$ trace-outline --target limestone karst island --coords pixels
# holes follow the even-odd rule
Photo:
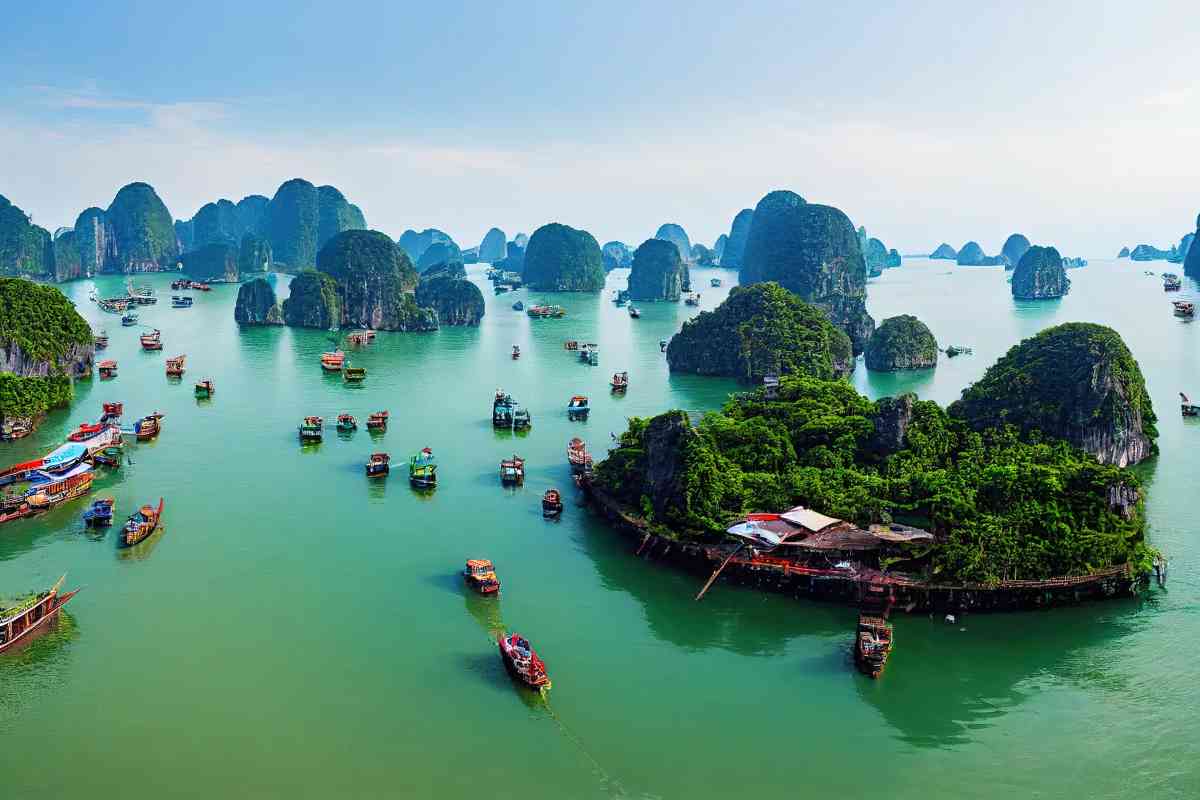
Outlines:
[[[1200,194],[1194,54],[1200,18],[1185,5],[742,4],[358,4],[73,2],[4,8],[0,140],[0,800],[212,798],[795,798],[1191,800],[1200,796],[1200,509]]]

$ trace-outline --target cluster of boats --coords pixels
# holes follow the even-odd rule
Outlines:
[[[208,283],[190,280],[191,279],[181,278],[172,281],[170,285],[171,289],[176,291],[181,290],[195,290],[207,292],[211,291],[211,287]]]
[[[426,489],[436,488],[437,482],[437,462],[431,448],[425,447],[409,459],[409,481],[415,488]],[[319,443],[323,440],[324,418],[315,415],[305,417],[298,427],[299,440],[303,444]],[[366,476],[372,478],[387,477],[390,473],[390,454],[381,451],[370,453],[364,467]],[[389,413],[385,410],[371,413],[366,424],[368,431],[375,433],[386,432]],[[339,434],[353,434],[358,428],[358,420],[350,413],[340,413],[336,421],[336,428]]]
[[[320,359],[321,368],[328,372],[341,372],[345,383],[360,383],[364,381],[367,373],[365,368],[355,367],[347,360],[344,351],[339,350],[322,353]]]
[[[498,652],[508,672],[526,687],[538,691],[551,688],[551,684],[544,661],[539,657],[528,640],[519,634],[501,631],[497,635]],[[486,559],[468,559],[462,574],[467,585],[477,593],[486,596],[498,595],[501,585],[492,562]]]
[[[494,397],[492,411],[492,424],[495,429],[528,430],[532,424],[532,419],[528,410],[521,406],[511,395],[506,393],[501,389],[497,389]]]

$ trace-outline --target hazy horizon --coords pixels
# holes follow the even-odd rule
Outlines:
[[[49,230],[70,225],[86,206],[107,206],[120,186],[140,179],[153,185],[176,219],[188,219],[206,202],[272,192],[292,176],[334,185],[363,210],[369,226],[397,238],[404,229],[441,228],[470,248],[494,225],[511,236],[556,220],[635,247],[665,222],[679,222],[693,240],[710,246],[738,212],[778,187],[839,208],[900,253],[928,252],[943,240],[956,248],[973,239],[992,255],[1013,231],[1072,256],[1108,257],[1142,242],[1166,249],[1194,229],[1200,202],[1195,144],[1200,130],[1200,95],[1191,87],[1190,44],[1200,25],[1183,3],[1134,8],[1112,2],[973,9],[950,3],[881,9],[864,3],[802,9],[771,2],[738,9],[707,1],[669,8],[565,8],[559,5],[455,2],[411,9],[371,3],[353,10],[213,2],[197,8],[134,3],[124,15],[78,2],[61,3],[53,16],[26,6],[6,10],[10,35],[0,59],[8,80],[0,91],[0,146],[8,156],[0,192]]]

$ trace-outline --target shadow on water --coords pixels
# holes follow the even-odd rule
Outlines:
[[[879,711],[905,743],[924,748],[952,747],[977,741],[976,730],[992,726],[1003,715],[1039,694],[1046,683],[1066,683],[1083,689],[1116,692],[1127,690],[1131,678],[1115,671],[1119,641],[1141,627],[1134,617],[1145,601],[1133,599],[1013,615],[972,616],[949,625],[940,618],[896,617],[896,646],[883,677],[875,681],[849,669],[860,697]],[[844,652],[849,653],[852,638],[847,634]]]

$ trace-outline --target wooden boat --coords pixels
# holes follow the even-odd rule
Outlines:
[[[573,352],[578,351],[580,343],[576,340],[566,340],[564,343],[565,350]]]
[[[92,454],[92,463],[96,466],[103,466],[115,469],[120,467],[122,452],[120,445],[112,445]]]
[[[1193,302],[1185,301],[1173,301],[1174,315],[1182,317],[1193,317],[1195,312],[1195,306]]]
[[[614,374],[610,383],[611,388],[614,393],[624,393],[628,387],[628,373],[624,371],[619,373]]]
[[[353,332],[349,334],[348,339],[351,344],[362,346],[368,344],[375,339],[376,333],[372,330],[362,330]]]
[[[859,617],[856,633],[854,655],[856,664],[861,673],[875,679],[882,673],[893,645],[893,626],[880,616],[862,613]]]
[[[576,395],[570,398],[567,409],[569,419],[586,419],[590,411],[588,397]]]
[[[94,335],[95,348],[98,350],[106,349],[109,343],[109,338],[106,332],[102,330],[99,334]]]
[[[365,465],[365,469],[367,477],[384,477],[388,475],[390,471],[390,455],[382,452],[377,452],[370,455]]]
[[[192,307],[194,301],[192,297],[188,296],[172,296],[172,308],[188,308]]]
[[[102,404],[102,414],[99,422],[109,424],[118,424],[123,413],[123,403],[117,402],[107,402]]]
[[[367,373],[365,368],[358,367],[354,367],[347,363],[343,371],[343,378],[346,383],[360,383],[364,381]]]
[[[1177,291],[1181,289],[1182,283],[1178,275],[1171,273],[1163,273],[1162,275],[1164,291]]]
[[[716,288],[721,286],[722,282],[720,278],[715,277],[710,279],[710,286]]]
[[[116,377],[118,368],[117,362],[114,360],[104,360],[97,364],[99,374],[102,379],[108,379]]]
[[[527,687],[537,690],[550,688],[551,683],[546,672],[546,666],[533,649],[528,641],[516,633],[506,636],[503,632],[497,636],[499,651],[507,670]]]
[[[586,445],[581,438],[575,437],[570,440],[567,449],[568,460],[573,473],[580,474],[590,469],[593,462],[593,457],[587,451]]]
[[[1181,405],[1181,414],[1185,417],[1193,417],[1200,416],[1200,405],[1191,404],[1188,396],[1180,391]]]
[[[368,431],[374,431],[381,432],[386,430],[389,415],[387,410],[370,413],[366,424]]]
[[[535,305],[528,308],[526,313],[533,318],[560,318],[566,316],[566,311],[562,306],[554,305]]]
[[[338,414],[336,426],[339,432],[352,432],[357,430],[357,421],[355,417],[347,413]]]
[[[635,307],[631,305],[629,308],[629,314],[631,318],[640,318],[641,314],[641,311]]]
[[[514,430],[527,430],[531,427],[532,421],[530,412],[526,409],[514,403],[512,417],[512,426]]]
[[[525,473],[524,468],[525,463],[524,459],[514,454],[510,459],[505,459],[500,462],[500,477],[503,485],[518,485],[523,483]]]
[[[495,573],[493,564],[490,560],[482,559],[468,559],[462,574],[466,583],[478,593],[486,595],[499,593],[500,583]]]
[[[166,360],[166,375],[169,377],[180,377],[184,374],[185,370],[184,366],[186,357],[185,355],[180,355]]]
[[[147,441],[156,437],[161,431],[162,427],[161,420],[165,415],[160,412],[153,412],[153,413],[137,420],[134,424],[134,434],[139,441]]]
[[[206,378],[196,383],[194,389],[195,397],[202,399],[209,398],[215,393],[215,386],[212,378]]]
[[[36,594],[22,599],[14,603],[0,605],[0,653],[32,637],[54,619],[59,611],[79,590],[74,590],[60,595],[61,586],[65,580],[65,574],[49,591]]]
[[[542,501],[543,518],[552,518],[561,515],[563,508],[560,492],[556,489],[551,488],[544,493]]]
[[[90,527],[106,527],[111,526],[113,519],[113,510],[115,502],[113,498],[100,498],[93,501],[91,506],[83,515],[84,524]]]
[[[515,408],[515,402],[511,396],[504,393],[503,390],[497,390],[493,403],[492,420],[494,428],[512,428],[513,424],[513,415]]]
[[[411,457],[409,467],[410,484],[417,488],[435,488],[437,483],[437,465],[431,449],[425,446],[418,454]]]
[[[323,419],[318,416],[306,416],[298,428],[298,432],[299,438],[302,443],[322,441],[323,435]]]
[[[521,352],[519,346],[514,344],[512,347],[512,352],[511,357],[514,361],[520,358]]]
[[[164,505],[164,501],[161,497],[157,508],[149,505],[144,505],[136,512],[130,516],[124,528],[120,542],[122,546],[128,547],[138,544],[152,535],[159,526]]]
[[[596,343],[587,343],[580,346],[578,352],[580,361],[595,366],[599,364],[599,345]]]
[[[207,292],[211,291],[211,287],[208,283],[204,282],[192,282],[190,289],[191,288],[200,291]]]
[[[141,346],[145,351],[162,350],[161,333],[157,328],[150,332],[142,334],[140,337]]]
[[[122,326],[129,327],[136,325],[138,322],[138,317],[136,313],[130,312],[122,316],[121,321]]]
[[[94,437],[108,426],[103,423],[81,423],[78,428],[67,436],[68,442],[82,442]]]
[[[0,426],[0,440],[7,441],[11,441],[23,438],[29,435],[33,430],[30,424],[24,420],[19,420],[5,419]]]
[[[500,284],[496,284],[494,287],[494,294],[499,295],[505,293],[511,292],[511,287],[507,285]]]
[[[336,372],[340,372],[343,368],[345,361],[345,354],[340,350],[322,353],[320,359],[321,366],[325,371]]]
[[[127,283],[127,293],[129,302],[140,305],[149,305],[158,303],[152,287],[146,286],[139,287],[135,290],[131,283]]]
[[[685,304],[689,306],[699,306],[701,301],[701,297],[700,293],[692,292],[685,296]]]

